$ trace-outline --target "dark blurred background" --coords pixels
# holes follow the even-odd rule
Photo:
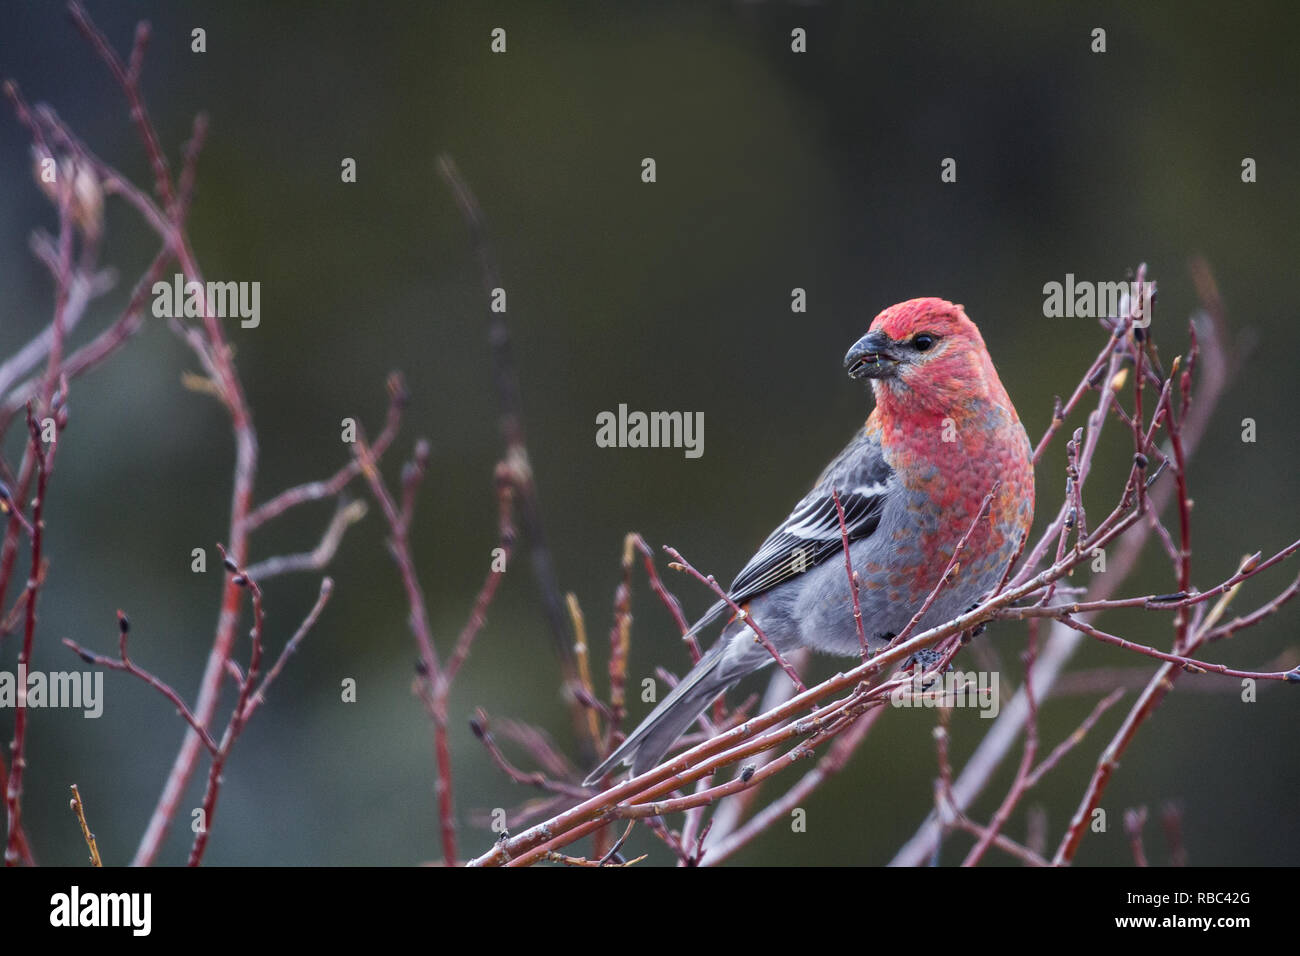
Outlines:
[[[1193,469],[1197,585],[1214,585],[1249,551],[1276,551],[1297,534],[1296,317],[1298,116],[1294,5],[908,5],[745,3],[170,4],[92,2],[91,13],[122,52],[139,17],[154,23],[144,89],[172,158],[199,109],[212,116],[190,231],[208,278],[262,282],[261,328],[229,330],[261,439],[258,500],[344,463],[338,422],[351,415],[378,431],[389,369],[404,370],[414,397],[388,475],[422,435],[434,449],[412,534],[436,633],[444,654],[464,620],[496,544],[492,468],[501,452],[480,275],[464,224],[434,166],[449,151],[480,197],[504,272],[533,460],[562,587],[581,599],[602,673],[624,532],[678,547],[698,566],[729,579],[865,416],[870,399],[842,373],[841,356],[882,307],[921,294],[961,301],[978,324],[1032,437],[1103,341],[1093,320],[1043,318],[1043,285],[1067,275],[1112,282],[1144,260],[1161,286],[1154,331],[1167,357],[1183,346],[1195,300],[1186,265],[1198,253],[1213,264],[1234,329],[1259,343],[1216,415]],[[154,319],[107,365],[75,383],[47,510],[49,570],[33,667],[53,671],[81,666],[58,642],[64,636],[112,653],[117,607],[133,617],[133,656],[192,696],[214,631],[222,575],[210,549],[227,531],[233,446],[219,404],[180,385],[193,355]],[[438,856],[429,725],[410,689],[415,652],[401,591],[373,508],[331,566],[337,594],[230,760],[207,861],[217,864],[412,864]],[[1190,675],[1141,732],[1105,795],[1112,830],[1084,839],[1081,864],[1130,864],[1121,811],[1178,801],[1192,863],[1300,863],[1293,694],[1274,684],[1244,705],[1234,691],[1195,693]],[[184,731],[164,700],[127,676],[107,673],[104,717],[33,711],[25,820],[42,862],[80,864],[86,853],[67,805],[67,783],[79,783],[107,862],[130,859]],[[502,779],[466,727],[473,707],[546,726],[567,753],[575,751],[532,575],[517,559],[453,696],[456,790],[464,851],[481,852],[493,837],[471,819],[534,796]],[[779,827],[735,860],[746,863],[884,863],[932,806],[933,714],[899,710],[878,725],[847,769],[809,800],[806,834]],[[120,95],[58,3],[0,2],[0,74],[56,108],[100,155],[146,186],[152,180]],[[11,353],[50,321],[52,285],[26,246],[33,228],[55,228],[56,212],[33,183],[28,136],[6,110],[0,121],[0,356]],[[595,447],[595,415],[618,407],[704,412],[705,454]],[[112,321],[158,244],[121,201],[109,200],[105,257],[123,281],[84,321],[74,345]],[[1053,846],[1132,695],[1029,798],[1045,807]],[[686,667],[671,621],[637,578],[631,674]],[[1234,666],[1261,667],[1295,645],[1292,609],[1211,653]],[[333,507],[319,502],[255,535],[254,559],[313,546]],[[277,650],[315,598],[316,574],[268,584],[268,639]],[[1045,748],[1072,731],[1100,695],[1053,699],[1042,709]],[[1091,486],[1094,513],[1107,509],[1128,455],[1116,429]],[[1040,519],[1061,501],[1064,461],[1057,451],[1038,469]],[[1172,589],[1168,563],[1155,546],[1124,593]],[[1003,623],[987,634],[1015,679],[1025,628]],[[1110,647],[1087,645],[1076,668],[1155,666]],[[989,723],[956,711],[952,747],[960,764]],[[1290,580],[1284,567],[1248,586],[1237,607],[1248,610]],[[1168,646],[1165,620],[1127,618],[1126,636]],[[181,863],[192,834],[181,812],[162,860]],[[669,577],[692,615],[711,603],[700,587]],[[986,820],[1011,777],[1012,760],[974,812]],[[1145,831],[1154,863],[1168,859],[1154,818]],[[190,573],[191,548],[209,548],[209,573]],[[0,641],[0,668],[14,669],[17,640]],[[508,53],[489,52],[491,28],[507,29]],[[808,314],[789,311],[794,286],[808,289]],[[358,183],[340,183],[342,158],[357,159]],[[207,30],[207,53],[190,53],[191,28]],[[940,183],[942,158],[957,159],[958,182]],[[358,680],[358,702],[339,702],[343,678]],[[808,53],[790,52],[792,28],[806,28]],[[1242,184],[1242,158],[1258,161],[1258,183]],[[1107,53],[1090,52],[1092,28],[1106,28]],[[1240,441],[1242,418],[1258,421],[1257,443]],[[658,183],[640,182],[645,156],[656,158]],[[667,856],[642,830],[632,848]],[[199,804],[203,763],[184,806]],[[1007,833],[1024,838],[1023,807]]]

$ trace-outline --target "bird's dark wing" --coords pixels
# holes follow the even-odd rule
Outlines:
[[[734,580],[728,592],[729,598],[739,605],[803,573],[831,557],[842,554],[843,535],[832,491],[838,493],[850,542],[867,537],[877,530],[893,471],[884,460],[878,440],[864,432],[859,433],[823,473],[815,486],[796,506],[783,523],[774,530]],[[694,632],[707,625],[729,608],[720,600],[691,628]]]

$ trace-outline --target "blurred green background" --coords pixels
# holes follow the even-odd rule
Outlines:
[[[960,4],[719,3],[193,4],[93,2],[90,12],[123,52],[139,16],[154,23],[144,88],[171,157],[200,109],[212,116],[190,231],[208,278],[262,282],[262,327],[229,330],[262,443],[257,499],[331,472],[347,459],[338,424],[347,415],[378,431],[388,370],[403,369],[414,397],[387,475],[423,435],[433,447],[412,537],[440,648],[447,653],[496,546],[492,469],[501,451],[480,277],[464,224],[435,171],[435,156],[449,151],[481,198],[504,273],[534,465],[562,586],[580,598],[602,670],[624,532],[678,547],[698,566],[729,580],[866,414],[870,399],[843,375],[840,358],[882,307],[916,295],[939,295],[967,305],[1033,437],[1102,343],[1094,321],[1042,317],[1043,283],[1075,276],[1111,282],[1146,260],[1161,289],[1154,330],[1167,358],[1183,345],[1195,300],[1185,264],[1196,253],[1212,262],[1235,328],[1259,343],[1216,415],[1194,467],[1196,583],[1206,588],[1230,573],[1243,553],[1279,549],[1298,533],[1295,275],[1300,254],[1295,6]],[[133,617],[133,656],[192,696],[215,626],[222,572],[190,573],[190,551],[226,536],[233,445],[218,403],[179,384],[195,359],[155,320],[107,365],[76,383],[47,508],[49,561],[34,667],[79,667],[60,637],[112,653],[117,607]],[[438,857],[429,726],[410,688],[414,655],[402,594],[373,508],[332,564],[336,596],[229,761],[207,861],[214,864],[412,864]],[[1105,798],[1112,830],[1085,838],[1079,863],[1130,864],[1121,810],[1148,805],[1147,848],[1154,863],[1168,859],[1155,811],[1178,801],[1191,863],[1300,863],[1294,695],[1274,684],[1245,706],[1233,691],[1196,693],[1188,675],[1129,750]],[[25,816],[40,861],[79,865],[86,852],[67,806],[67,784],[78,782],[107,862],[129,861],[184,731],[165,701],[129,677],[107,673],[104,717],[33,711]],[[517,559],[451,699],[462,852],[482,852],[493,840],[477,816],[535,796],[501,778],[465,724],[473,708],[542,725],[576,754],[531,572]],[[846,770],[808,801],[806,834],[778,827],[735,860],[746,864],[885,863],[932,804],[933,713],[898,710],[882,720]],[[121,97],[58,3],[0,3],[0,74],[58,110],[97,152],[145,185],[151,180]],[[28,137],[7,112],[0,124],[0,355],[8,355],[50,321],[51,284],[26,247],[32,229],[56,227],[55,211],[32,182]],[[618,407],[704,412],[705,454],[595,447],[595,415]],[[106,256],[123,280],[77,330],[78,344],[114,318],[157,244],[121,201],[109,201]],[[1054,846],[1131,694],[1035,792]],[[631,674],[686,665],[670,620],[637,577]],[[1211,653],[1236,667],[1262,667],[1296,644],[1295,608]],[[269,642],[276,650],[313,602],[319,577],[305,574],[267,585]],[[313,546],[333,507],[320,502],[256,534],[254,559]],[[1044,747],[1054,746],[1090,709],[1098,694],[1054,699],[1043,706]],[[1128,455],[1116,429],[1091,484],[1094,515],[1108,507]],[[1058,451],[1038,469],[1040,519],[1061,501],[1064,460]],[[1172,589],[1168,563],[1155,547],[1124,593]],[[1025,628],[1003,623],[986,635],[1015,678]],[[989,723],[961,710],[953,715],[954,755],[960,765]],[[1151,666],[1111,647],[1087,645],[1075,668]],[[1111,620],[1132,639],[1168,645],[1164,619]],[[1248,586],[1238,606],[1247,610],[1290,580],[1284,567]],[[161,859],[181,863],[192,836],[182,812]],[[711,603],[700,587],[669,577],[691,615]],[[1011,777],[1009,764],[974,813],[986,820]],[[668,860],[661,844],[641,829],[629,847]],[[14,669],[17,639],[0,640],[0,668]],[[491,28],[508,30],[508,54],[489,52]],[[808,314],[789,312],[794,286],[808,289]],[[957,158],[958,183],[940,183],[942,158]],[[792,28],[807,29],[808,53],[790,53]],[[342,158],[357,159],[358,183],[340,183]],[[941,860],[959,861],[969,841],[954,836]],[[191,28],[207,30],[207,53],[190,53]],[[1091,29],[1107,29],[1107,53],[1090,53]],[[343,678],[358,680],[358,702],[339,702]],[[657,159],[658,183],[639,180],[645,156]],[[1245,156],[1258,160],[1258,183],[1240,181]],[[1258,421],[1257,443],[1241,443],[1242,418]],[[199,804],[203,765],[183,806]],[[1006,830],[1024,838],[1023,807]]]

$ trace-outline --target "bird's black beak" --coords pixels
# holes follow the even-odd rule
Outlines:
[[[883,378],[893,374],[900,360],[896,345],[887,335],[879,331],[874,331],[866,334],[853,345],[845,356],[844,363],[850,378]]]

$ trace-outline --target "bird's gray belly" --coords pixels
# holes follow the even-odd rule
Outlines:
[[[864,541],[850,550],[859,582],[859,604],[865,634],[872,649],[880,648],[904,630],[923,604],[947,565],[948,557],[912,554],[906,543],[883,561],[878,547],[870,548]],[[845,656],[860,654],[860,641],[855,619],[848,576],[842,559],[829,559],[806,572],[804,585],[780,613],[799,634],[801,643],[823,652]],[[998,584],[1011,554],[966,555],[966,571],[942,589],[912,635],[962,614]],[[918,561],[924,569],[920,574],[907,573],[901,582],[895,575],[900,566],[914,567]],[[884,572],[868,569],[885,564]]]

